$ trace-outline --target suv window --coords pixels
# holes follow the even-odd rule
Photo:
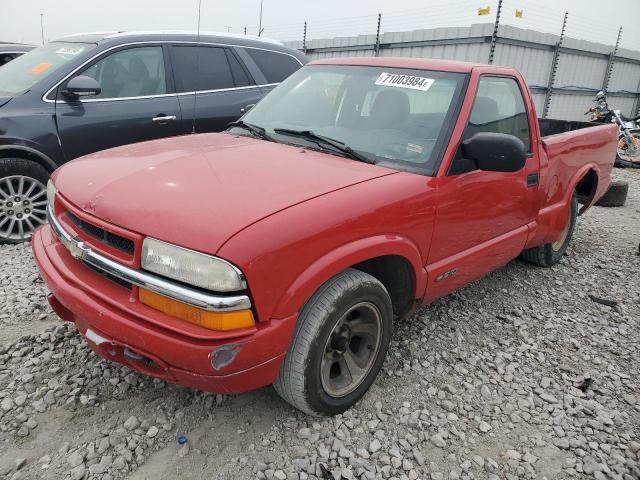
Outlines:
[[[0,53],[0,66],[1,66],[11,61],[21,54],[15,53]]]
[[[51,75],[68,62],[88,53],[96,45],[89,44],[58,42],[52,42],[15,58],[0,69],[0,95],[14,95],[27,90],[44,78]]]
[[[94,97],[103,99],[116,98],[142,97],[153,95],[161,95],[167,93],[167,86],[164,67],[164,58],[162,54],[162,47],[138,47],[121,50],[99,60],[88,68],[78,74],[94,78],[100,85],[102,92]]]
[[[301,68],[301,64],[296,58],[289,55],[275,52],[251,48],[244,49],[254,61],[269,83],[279,83],[296,71]]]
[[[473,108],[470,115],[469,123],[466,128],[462,140],[469,138],[477,132],[489,132],[510,134],[519,138],[523,141],[527,151],[530,151],[530,133],[527,115],[522,94],[515,79],[502,77],[481,77]]]
[[[235,56],[224,47],[194,46],[173,46],[173,64],[177,91],[181,93],[188,92],[203,91],[223,89],[245,86],[251,83],[248,76]]]

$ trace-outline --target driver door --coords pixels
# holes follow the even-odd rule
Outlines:
[[[538,183],[539,160],[536,146],[531,144],[530,123],[536,118],[528,97],[524,96],[515,77],[479,76],[475,99],[461,142],[479,132],[493,132],[513,135],[521,139],[529,153],[525,167],[518,172],[496,172],[482,171],[469,166],[469,162],[464,159],[459,148],[446,174],[439,178],[436,223],[428,259],[429,283],[426,294],[431,299],[438,298],[464,285],[509,262],[522,251],[528,236],[528,224],[533,221]]]
[[[97,80],[102,89],[100,95],[71,100],[61,94],[66,84],[61,84],[56,101],[56,114],[59,135],[66,158],[70,159],[94,152],[122,145],[176,135],[181,114],[179,103],[165,68],[165,54],[162,46],[157,44],[123,48],[103,56],[76,74],[89,76]]]

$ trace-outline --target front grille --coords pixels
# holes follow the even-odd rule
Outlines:
[[[103,276],[109,280],[114,282],[119,285],[124,287],[130,290],[132,289],[132,284],[115,276],[96,267],[90,264],[85,262],[85,265],[97,273]]]
[[[107,231],[83,220],[79,218],[70,212],[67,212],[68,217],[77,227],[90,236],[116,249],[133,256],[135,247],[133,241]]]

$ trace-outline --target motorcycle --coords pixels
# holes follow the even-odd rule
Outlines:
[[[620,168],[640,168],[640,115],[630,118],[621,114],[619,110],[611,109],[607,102],[605,92],[599,90],[594,99],[596,106],[589,109],[584,115],[591,114],[590,121],[594,122],[605,123],[613,122],[619,125],[620,132],[618,141],[615,165]]]

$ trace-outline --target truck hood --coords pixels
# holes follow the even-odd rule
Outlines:
[[[201,134],[151,141],[108,150],[74,160],[56,171],[52,178],[61,195],[77,207],[106,221],[132,231],[203,252],[214,253],[235,233],[267,216],[309,199],[371,179],[396,173],[392,170],[294,146],[278,144],[249,137],[226,134]]]

